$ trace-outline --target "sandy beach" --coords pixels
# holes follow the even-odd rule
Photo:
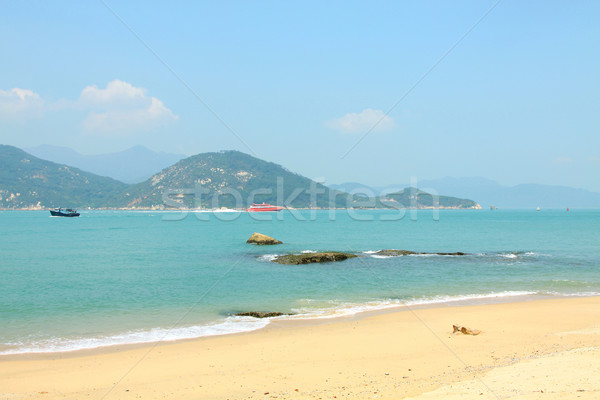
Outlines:
[[[97,349],[93,351],[0,357],[0,399],[341,399],[407,399],[482,399],[513,398],[523,399],[600,398],[600,297],[565,298],[485,305],[455,306],[442,305],[432,308],[410,310],[400,308],[383,313],[363,314],[349,318],[306,321],[280,321],[254,332],[147,346]],[[476,336],[451,334],[453,323],[482,331]]]

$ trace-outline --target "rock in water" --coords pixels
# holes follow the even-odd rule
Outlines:
[[[467,335],[474,335],[472,336],[478,335],[482,332],[481,331],[474,329],[472,329],[465,327],[454,325],[453,326],[453,334],[457,334],[461,333]]]
[[[381,250],[374,253],[375,255],[386,256],[401,256],[418,254],[419,253],[413,251],[405,250],[387,249],[389,250]]]
[[[357,257],[356,255],[352,254],[336,252],[322,252],[318,253],[290,254],[277,257],[271,261],[282,264],[288,264],[295,265],[315,263],[320,263],[338,261],[342,261],[347,259]]]
[[[294,315],[292,314],[287,314],[280,312],[268,312],[253,311],[249,312],[245,312],[234,314],[237,316],[247,316],[257,318],[265,318],[276,317],[286,315]]]
[[[251,236],[247,241],[246,243],[261,245],[270,245],[280,244],[284,243],[271,237],[260,233],[255,232]]]
[[[446,252],[429,253],[425,252],[419,252],[404,250],[389,249],[387,250],[381,250],[374,253],[375,255],[388,256],[395,256],[418,255],[432,255],[455,256],[462,256],[467,255],[467,253],[459,252],[446,253]]]

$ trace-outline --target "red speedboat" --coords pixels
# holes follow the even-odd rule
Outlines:
[[[266,203],[258,204],[254,203],[251,207],[246,210],[248,212],[254,212],[275,211],[279,211],[283,209],[283,207],[271,205]]]

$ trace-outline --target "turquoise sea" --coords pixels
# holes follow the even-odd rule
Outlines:
[[[374,211],[284,211],[279,213],[112,211],[83,211],[80,218],[55,218],[46,211],[0,211],[0,354],[64,351],[121,344],[173,340],[259,329],[270,321],[231,316],[236,312],[255,310],[292,312],[298,315],[278,318],[325,318],[387,307],[481,299],[491,302],[522,295],[577,296],[600,295],[600,211],[596,210],[467,210],[417,211],[380,210]],[[361,257],[337,263],[290,266],[269,262],[275,254],[329,250],[360,253]],[[467,256],[432,256],[376,257],[372,252],[382,249],[403,249],[427,252],[468,252]],[[277,246],[252,246],[244,242],[255,231],[281,239],[285,244]]]

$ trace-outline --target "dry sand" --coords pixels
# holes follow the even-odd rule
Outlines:
[[[381,314],[323,321],[273,323],[266,328],[255,332],[133,348],[108,348],[94,351],[41,355],[0,357],[0,399],[343,399],[398,399],[412,397],[419,399],[492,399],[503,398],[526,399],[600,399],[600,297],[558,299],[502,304],[431,308],[408,311],[401,309]],[[451,335],[453,323],[481,330],[478,336]]]

